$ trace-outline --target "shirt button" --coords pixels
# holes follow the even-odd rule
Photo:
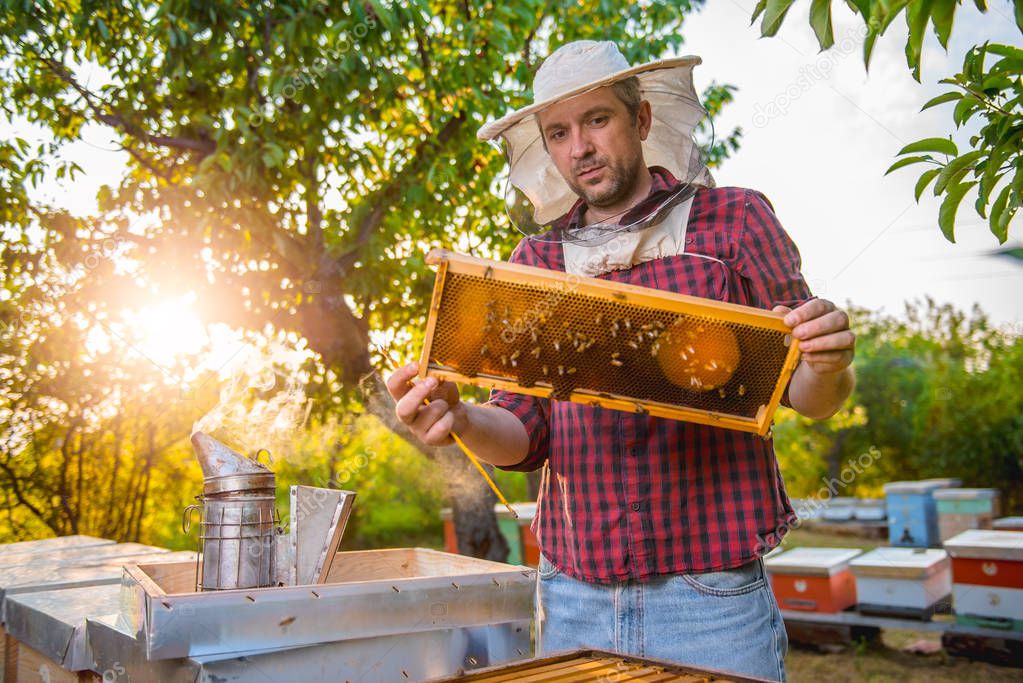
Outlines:
[[[633,502],[631,506],[632,510],[637,512],[641,510],[641,504],[637,502]]]

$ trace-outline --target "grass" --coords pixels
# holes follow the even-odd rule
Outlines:
[[[1007,683],[1011,681],[1023,681],[1023,669],[1004,667],[947,655],[943,652],[925,655],[904,652],[903,648],[910,644],[922,640],[941,642],[938,634],[896,630],[883,630],[881,642],[876,644],[855,645],[836,653],[822,653],[791,646],[786,660],[789,682],[794,683],[825,681],[829,683],[861,682],[938,683],[980,682],[991,683]]]

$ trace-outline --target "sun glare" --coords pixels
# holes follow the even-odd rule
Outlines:
[[[191,300],[188,296],[175,300],[166,301],[147,306],[139,310],[125,310],[122,315],[125,323],[135,341],[131,342],[136,351],[155,363],[164,367],[171,365],[180,357],[198,354],[209,341],[208,334],[191,306]]]

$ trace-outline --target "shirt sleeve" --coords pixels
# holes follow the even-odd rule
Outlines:
[[[741,274],[752,292],[755,305],[768,310],[779,304],[793,309],[814,298],[801,272],[801,260],[797,247],[781,225],[768,199],[759,192],[747,190],[744,222],[740,246]],[[782,405],[791,408],[788,385],[780,401]]]
[[[549,449],[549,426],[550,400],[543,398],[494,389],[491,392],[488,404],[506,409],[522,422],[529,438],[529,449],[526,458],[517,464],[497,467],[504,470],[527,472],[540,469],[547,460]],[[547,266],[526,239],[522,239],[509,258],[510,263],[543,267]]]
[[[764,195],[756,191],[746,190],[744,218],[740,243],[740,273],[752,293],[755,306],[769,310],[778,304],[794,308],[814,298],[801,273],[801,260],[797,247],[781,225],[770,203]]]

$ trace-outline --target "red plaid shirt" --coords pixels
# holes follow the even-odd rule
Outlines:
[[[534,529],[544,555],[566,574],[581,580],[603,583],[683,572],[698,573],[742,566],[775,546],[795,517],[784,487],[771,441],[751,433],[493,390],[490,402],[513,412],[526,426],[531,444],[526,459],[508,470],[531,471],[546,465]],[[795,307],[812,296],[801,274],[799,252],[779,222],[766,198],[756,191],[730,187],[698,190],[692,203],[685,241],[687,252],[713,256],[726,264],[682,254],[654,260],[600,276],[609,280],[768,309],[778,304]],[[560,244],[525,238],[513,251],[510,262],[564,271],[564,254]],[[642,215],[678,183],[667,171],[655,167],[652,194],[630,214]],[[558,224],[562,227],[579,222],[581,201]]]

